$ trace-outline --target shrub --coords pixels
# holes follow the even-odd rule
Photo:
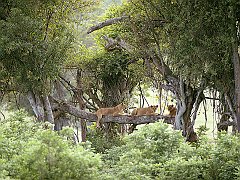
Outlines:
[[[0,178],[5,179],[9,178],[24,179],[95,179],[99,179],[99,169],[101,165],[100,155],[95,154],[88,149],[86,149],[81,145],[73,145],[71,141],[69,141],[69,129],[59,133],[61,136],[58,135],[58,133],[48,129],[43,129],[41,124],[33,122],[31,118],[28,118],[24,112],[21,111],[14,114],[7,119],[0,122]]]
[[[112,176],[106,176],[106,179],[113,177],[116,179],[151,179],[155,177],[159,167],[163,163],[170,159],[173,153],[177,151],[183,141],[183,139],[180,133],[171,129],[168,125],[159,122],[155,123],[149,124],[141,128],[130,135],[125,137],[124,141],[126,144],[120,147],[114,147],[107,152],[109,153],[103,157],[106,163],[105,171],[104,173],[110,175]]]
[[[40,131],[36,139],[32,139],[26,143],[26,148],[23,149],[23,153],[15,158],[18,171],[17,177],[21,179],[84,179],[97,179],[98,168],[100,167],[100,156],[84,149],[81,145],[77,146],[71,146],[68,142],[64,140],[54,132],[50,130]]]
[[[190,179],[188,180],[201,179],[211,180],[218,179],[236,179],[240,177],[239,168],[240,170],[240,137],[231,135],[221,132],[216,140],[209,139],[203,134],[200,141],[196,144],[185,143],[179,132],[171,130],[167,125],[160,123],[153,123],[145,126],[138,131],[124,138],[125,145],[118,147],[114,147],[108,151],[108,153],[102,157],[104,157],[105,165],[102,179],[127,179],[131,180],[136,179],[153,179],[168,180],[177,179],[181,180]]]
[[[105,153],[106,151],[107,150],[113,148],[111,147],[121,146],[123,143],[122,139],[122,135],[118,134],[117,131],[109,135],[102,131],[103,130],[96,129],[96,127],[97,126],[93,125],[90,127],[90,131],[87,134],[87,140],[92,143],[91,144],[92,148],[94,149],[96,153]]]
[[[219,179],[225,180],[232,179],[237,179],[238,174],[240,167],[240,139],[239,135],[236,136],[225,133],[219,133],[218,137],[216,141],[216,145],[214,149],[213,150],[213,155],[210,161],[209,162],[210,166],[209,170],[212,177]]]
[[[161,167],[159,171],[159,179],[203,179],[210,180],[219,179],[223,180],[236,179],[239,177],[240,161],[240,140],[238,136],[235,136],[224,133],[219,133],[217,140],[203,139],[196,147],[187,144],[183,144],[179,149],[178,153],[174,154],[174,156]]]

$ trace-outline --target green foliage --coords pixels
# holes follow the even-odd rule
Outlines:
[[[239,152],[240,145],[239,141],[240,139],[238,134],[238,136],[234,136],[224,133],[220,133],[216,143],[216,147],[213,152],[213,157],[211,167],[212,172],[214,176],[218,177],[218,179],[224,179],[222,180],[232,179],[236,179],[237,177],[238,170],[240,167],[240,150]]]
[[[167,125],[160,123],[154,123],[143,127],[136,132],[124,138],[124,145],[110,149],[103,157],[106,163],[103,171],[103,175],[102,179],[162,179],[160,180],[169,179],[190,179],[188,180],[197,179],[204,179],[208,180],[215,179],[235,179],[239,178],[240,159],[239,150],[240,142],[239,137],[223,133],[219,134],[219,137],[215,140],[209,139],[204,135],[202,135],[201,140],[197,146],[184,142],[179,132],[169,129]]]
[[[113,26],[104,28],[106,34],[112,37],[117,36],[125,40],[134,49],[133,53],[141,57],[145,57],[150,52],[160,53],[166,63],[177,76],[181,75],[187,83],[189,83],[194,87],[198,87],[201,81],[204,80],[207,86],[213,87],[220,91],[232,88],[233,70],[231,58],[232,56],[232,45],[233,31],[232,27],[234,27],[239,18],[239,14],[237,9],[239,9],[239,2],[235,0],[231,1],[209,1],[205,0],[201,1],[175,1],[155,0],[143,1],[133,0],[125,3],[121,6],[113,7],[106,12],[106,19],[114,17],[118,17],[124,15],[129,15],[130,19]],[[116,34],[111,34],[114,28]]]
[[[74,16],[76,12],[80,13],[90,8],[88,7],[93,4],[93,1],[70,0],[66,1],[55,0],[53,1],[40,1],[24,0],[8,1],[3,2],[3,10],[0,10],[0,13],[7,11],[7,17],[0,19],[0,63],[1,71],[5,72],[5,76],[1,76],[2,80],[8,81],[15,84],[17,89],[23,91],[31,89],[39,91],[49,91],[49,81],[55,78],[64,62],[68,57],[68,52],[73,48],[74,37],[72,28],[73,24]]]
[[[98,170],[101,165],[100,156],[94,153],[80,145],[74,145],[68,140],[69,134],[69,129],[59,133],[62,135],[60,136],[55,132],[49,129],[43,129],[41,124],[34,123],[31,118],[27,118],[25,113],[21,111],[17,113],[5,120],[1,121],[0,132],[0,177],[5,179],[9,177],[19,179],[98,179]]]
[[[0,121],[0,178],[3,179],[162,179],[205,179],[209,180],[214,179],[239,179],[240,159],[240,146],[239,135],[235,136],[224,133],[220,133],[216,140],[209,139],[203,136],[197,146],[184,142],[180,132],[172,130],[168,125],[159,122],[146,125],[139,128],[140,129],[122,139],[102,140],[97,136],[92,136],[92,145],[100,152],[105,152],[102,156],[104,163],[101,162],[99,154],[93,153],[87,144],[81,145],[74,145],[69,139],[72,130],[68,127],[58,134],[50,129],[43,129],[46,125],[36,123],[30,118],[26,116],[25,112],[19,111],[8,118]]]
[[[91,146],[97,154],[98,153],[106,153],[107,150],[113,148],[111,147],[116,147],[120,146],[124,143],[122,139],[122,135],[119,134],[118,135],[116,130],[114,131],[115,133],[111,135],[109,134],[107,134],[100,130],[96,129],[95,125],[94,127],[92,126],[90,131],[88,131],[87,135],[87,139],[90,143],[91,141]]]
[[[30,179],[34,179],[38,178],[43,179],[97,179],[97,168],[100,166],[99,161],[99,156],[95,155],[91,152],[86,151],[82,146],[71,147],[68,143],[63,141],[55,132],[48,130],[39,133],[37,139],[33,139],[28,142],[23,150],[21,156],[16,157],[16,165],[18,169],[18,173],[17,177],[21,178],[27,177]]]
[[[183,146],[179,149],[179,153],[175,155],[175,158],[173,158],[169,161],[165,163],[161,170],[159,175],[160,179],[227,179],[237,179],[238,175],[238,171],[240,164],[239,148],[240,144],[239,141],[239,137],[221,133],[215,143],[208,140],[202,141],[199,147],[195,148],[187,145]]]
[[[163,164],[163,166],[159,168],[159,171],[158,178],[161,179],[211,179],[211,177],[208,170],[209,168],[208,160],[212,159],[211,158],[211,154],[213,149],[213,144],[209,143],[209,140],[202,140],[200,144],[196,147],[189,144],[182,144],[177,153],[174,154],[170,160]]]
[[[161,123],[155,123],[144,126],[137,131],[130,135],[124,138],[125,145],[119,147],[115,147],[108,151],[108,154],[104,157],[108,166],[106,167],[105,171],[117,179],[151,179],[155,176],[157,172],[159,167],[162,163],[166,162],[179,147],[183,140],[179,132],[171,130],[169,126],[165,124]]]
[[[84,91],[88,93],[92,91],[96,93],[99,100],[102,102],[103,106],[115,106],[121,102],[126,101],[126,97],[129,95],[140,80],[144,79],[144,67],[141,62],[133,63],[135,58],[124,51],[116,50],[108,52],[109,51],[104,50],[95,51],[94,57],[93,55],[80,61],[79,64],[80,68],[84,71],[86,75],[83,79],[84,87]],[[98,102],[97,105],[101,106]],[[87,51],[85,55],[88,55]]]

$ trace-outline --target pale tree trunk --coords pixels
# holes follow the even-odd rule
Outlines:
[[[46,111],[46,115],[47,121],[53,124],[54,124],[54,118],[51,105],[49,100],[48,96],[45,95],[43,98],[44,104]]]
[[[47,95],[42,97],[32,91],[28,91],[27,97],[29,102],[36,117],[37,117],[38,121],[42,122],[47,121],[51,123],[54,123],[54,119],[52,109],[50,102]],[[46,111],[43,110],[45,109]]]
[[[170,90],[171,91],[176,95],[178,110],[175,119],[175,123],[174,128],[177,129],[182,130],[183,136],[186,136],[188,141],[196,141],[197,138],[195,133],[193,127],[191,120],[191,115],[193,108],[194,104],[197,103],[196,100],[197,93],[198,91],[194,89],[190,86],[183,82],[183,80],[181,76],[179,78],[175,77],[169,67],[165,64],[160,55],[154,55],[154,53],[149,54],[153,61],[153,62],[161,75],[162,74],[166,81],[167,81],[167,85],[165,86],[166,90]],[[198,106],[195,107],[198,108]]]
[[[44,120],[44,109],[43,102],[42,102],[40,97],[37,95],[32,92],[34,91],[28,91],[27,97],[32,108],[35,115],[38,120],[38,121],[43,122]]]
[[[79,69],[77,72],[77,90],[76,94],[80,109],[83,110],[85,110],[86,106],[84,101],[83,98],[83,85],[81,80],[82,78],[82,73]],[[86,138],[87,130],[86,120],[82,119],[80,119],[81,131],[81,136],[82,142],[86,142]]]
[[[176,115],[175,120],[174,128],[178,130],[183,129],[184,129],[184,125],[183,114],[185,113],[186,109],[186,105],[185,98],[186,100],[185,94],[183,81],[181,77],[180,76],[179,86],[180,92],[178,97],[177,95],[177,102],[178,108],[177,108],[178,110]]]
[[[37,117],[38,120],[39,118],[38,119],[39,114],[38,109],[36,106],[35,98],[33,92],[32,91],[28,91],[27,96],[28,100],[30,104],[30,106],[31,106],[35,116]]]

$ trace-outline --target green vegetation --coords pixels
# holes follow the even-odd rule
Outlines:
[[[94,153],[88,142],[83,144],[74,145],[71,137],[72,133],[72,128],[64,129],[58,133],[46,128],[48,124],[42,124],[36,123],[21,110],[5,120],[1,120],[0,133],[0,177],[3,179],[124,179],[128,180],[135,179],[210,179],[235,179],[240,178],[239,172],[240,166],[240,140],[238,136],[234,136],[224,133],[219,133],[217,139],[211,140],[204,135],[200,136],[200,141],[196,144],[190,144],[185,142],[180,132],[172,130],[170,126],[160,122],[155,123],[144,126],[130,135],[125,136],[120,144],[109,149],[102,154],[98,154]],[[101,140],[98,145],[101,146]]]
[[[0,122],[0,178],[3,179],[9,178],[10,179],[87,179],[98,179],[101,165],[100,155],[94,153],[86,146],[78,145],[74,145],[69,135],[73,133],[71,129],[64,129],[58,133],[46,128],[48,124],[40,124],[33,121],[32,118],[26,116],[24,112],[21,111]]]
[[[240,42],[240,0],[196,1],[170,0],[103,0],[0,0],[0,7],[0,119],[0,179],[73,179],[90,180],[94,179],[119,180],[159,179],[160,180],[191,179],[221,180],[240,179],[240,62],[239,58]],[[125,111],[129,115],[135,106],[139,107],[151,105],[148,100],[149,89],[155,91],[160,112],[165,112],[167,105],[176,103],[177,113],[174,118],[164,117],[172,124],[168,125],[161,122],[149,123],[152,116],[142,117],[127,116],[129,121],[125,121],[123,116],[110,111],[107,123],[105,115],[101,120],[100,127],[95,127],[96,115],[90,113],[100,108],[113,107],[122,102],[128,106]],[[206,122],[211,109],[206,109],[208,99],[213,108],[212,112],[218,125],[218,133],[215,138],[209,139],[206,135],[206,126],[200,127],[197,132],[195,127],[200,105],[204,106]],[[12,114],[5,117],[5,110],[9,112],[10,106]],[[232,135],[228,131],[228,126],[232,126]]]

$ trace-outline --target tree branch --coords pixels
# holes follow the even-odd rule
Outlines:
[[[103,116],[102,121],[103,123],[116,122],[114,123],[125,124],[137,124],[135,125],[141,124],[152,123],[157,121],[160,119],[164,119],[169,117],[160,115],[146,116],[136,116],[126,115],[112,116],[108,115],[110,116]],[[60,110],[70,114],[74,116],[85,120],[91,122],[95,122],[97,121],[97,117],[94,113],[90,113],[82,110],[80,110],[77,108],[64,101],[60,101],[52,97],[51,96],[51,100],[58,104]]]
[[[128,52],[132,51],[133,47],[126,43],[125,41],[118,37],[114,39],[112,38],[110,38],[105,35],[102,38],[107,41],[107,45],[106,43],[105,48],[108,51],[112,51],[116,49],[122,50],[123,49],[128,51]]]
[[[107,26],[118,23],[119,22],[129,18],[129,16],[121,16],[123,17],[118,17],[110,19],[109,19],[94,26],[90,27],[88,31],[87,30],[87,34],[93,33],[92,32],[100,29],[106,26]]]

